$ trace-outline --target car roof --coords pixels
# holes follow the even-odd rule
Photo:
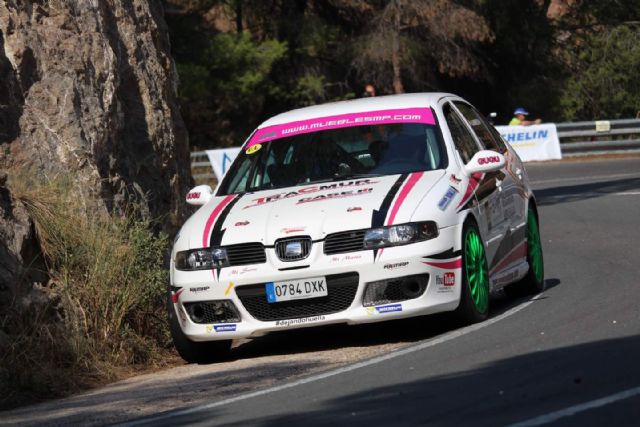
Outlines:
[[[279,114],[267,120],[260,125],[258,129],[270,126],[322,117],[345,114],[383,110],[389,109],[434,107],[441,98],[449,96],[456,96],[451,94],[438,92],[436,93],[415,93],[372,97],[322,104],[293,110]]]

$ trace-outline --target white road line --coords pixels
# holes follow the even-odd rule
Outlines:
[[[630,196],[636,195],[640,195],[640,191],[628,191],[630,192],[625,192],[613,193],[613,195],[619,196],[623,196],[632,195]]]
[[[550,423],[562,418],[575,415],[575,414],[600,407],[636,396],[640,394],[640,387],[636,387],[605,397],[566,408],[561,410],[510,425],[506,427],[532,427]]]
[[[174,418],[222,406],[287,389],[339,375],[389,360],[444,343],[492,325],[524,309],[543,296],[545,294],[538,294],[527,301],[495,317],[480,323],[474,324],[445,334],[439,337],[396,351],[380,356],[340,368],[297,380],[289,383],[241,395],[227,399],[203,405],[167,413],[153,417],[134,420],[117,425],[124,427],[152,424],[159,421],[164,421]]]
[[[566,198],[571,197],[579,196],[584,198],[591,197],[597,197],[620,196],[635,196],[640,195],[640,192],[620,192],[616,193],[600,192],[576,192],[574,193],[570,193],[562,194],[562,197]]]
[[[578,177],[568,178],[562,178],[543,180],[533,181],[529,182],[533,185],[540,184],[557,182],[574,181],[585,181],[612,178],[640,177],[640,173],[635,173],[619,174],[611,175],[589,176]]]

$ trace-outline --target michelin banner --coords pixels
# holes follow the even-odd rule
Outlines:
[[[208,157],[217,180],[220,181],[229,168],[229,167],[240,151],[240,147],[235,147],[231,148],[209,150],[205,150]]]
[[[524,161],[535,161],[557,159],[562,159],[560,144],[555,124],[545,124],[526,126],[496,126],[496,128],[503,138],[515,149],[519,156]]]

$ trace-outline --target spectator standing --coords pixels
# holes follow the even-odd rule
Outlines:
[[[532,121],[526,120],[526,116],[529,114],[523,107],[517,107],[514,112],[514,117],[510,120],[509,126],[528,126],[542,123],[540,118]]]
[[[373,84],[366,84],[365,87],[364,94],[363,92],[362,97],[374,97],[376,96],[376,92],[375,88]]]

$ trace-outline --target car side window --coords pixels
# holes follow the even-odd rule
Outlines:
[[[448,103],[443,106],[443,112],[455,146],[465,164],[469,162],[475,153],[479,152],[479,148],[473,137],[462,120]]]
[[[490,130],[489,125],[479,113],[471,106],[465,103],[459,102],[454,102],[455,105],[470,125],[473,131],[483,145],[485,149],[492,150],[502,153],[506,152],[506,147],[500,138],[496,139]]]

